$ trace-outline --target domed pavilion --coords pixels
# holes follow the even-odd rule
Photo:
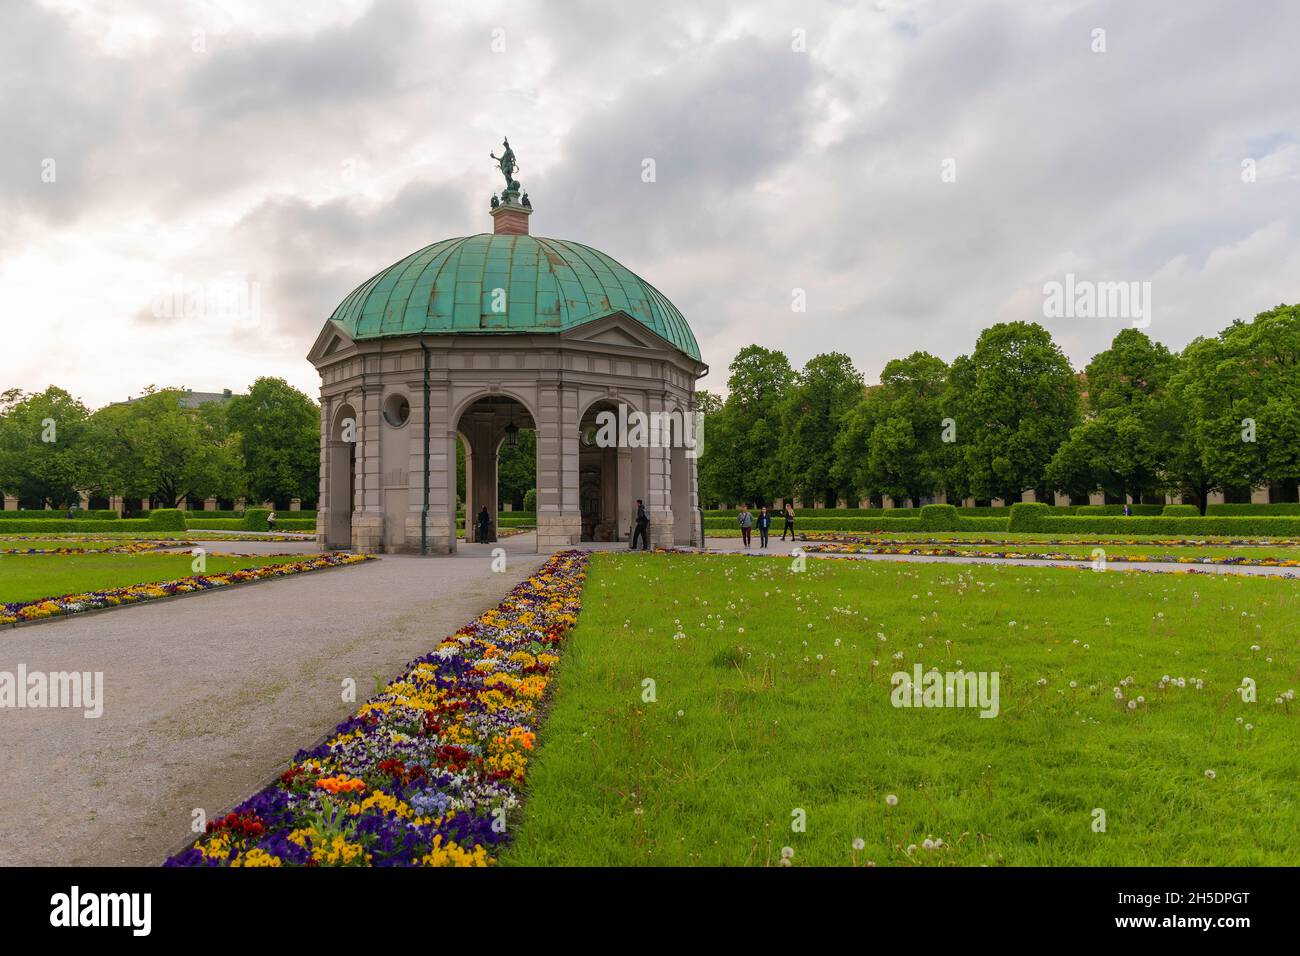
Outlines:
[[[523,428],[536,430],[537,545],[543,551],[591,540],[627,541],[637,498],[646,501],[652,546],[698,543],[696,449],[695,383],[707,370],[688,322],[663,294],[605,253],[574,241],[530,236],[531,202],[512,175],[517,167],[507,142],[500,164],[507,188],[491,200],[492,233],[439,240],[387,267],[358,286],[332,313],[307,356],[321,375],[321,481],[316,535],[322,545],[366,552],[448,553],[457,549],[457,440],[466,446],[465,540],[477,540],[476,514],[485,505],[496,529],[498,454]],[[664,426],[637,431],[638,420]]]

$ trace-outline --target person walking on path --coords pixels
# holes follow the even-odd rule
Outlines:
[[[766,506],[762,506],[761,510],[758,516],[757,522],[760,538],[760,547],[764,549],[768,548],[768,539],[771,522],[771,516]]]
[[[784,521],[781,541],[785,541],[787,531],[790,535],[791,540],[794,540],[794,527],[795,515],[792,506],[787,500],[783,506],[782,514]]]
[[[747,504],[742,504],[741,509],[738,515],[738,520],[744,546],[747,548],[751,547],[751,532],[753,521],[753,516],[749,510]]]
[[[631,541],[631,549],[636,551],[638,538],[641,540],[643,550],[648,550],[648,538],[647,531],[649,519],[642,500],[637,498],[637,506],[634,531]]]
[[[275,531],[275,525],[277,518],[275,511],[273,510],[268,513],[267,519],[268,531],[273,532]]]
[[[487,543],[489,539],[490,527],[490,516],[487,508],[484,505],[477,517],[478,527],[478,539],[479,543]]]

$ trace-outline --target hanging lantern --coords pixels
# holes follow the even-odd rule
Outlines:
[[[505,440],[507,447],[517,447],[519,430],[512,420],[505,428]]]

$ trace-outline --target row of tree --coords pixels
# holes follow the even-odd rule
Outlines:
[[[174,507],[185,498],[193,506],[207,498],[314,502],[318,494],[319,408],[309,397],[278,378],[258,378],[247,394],[190,408],[184,390],[148,388],[141,398],[92,411],[62,388],[52,386],[36,394],[13,389],[0,394],[0,490],[36,506],[66,507],[78,501],[81,492],[104,498],[150,499],[155,507]]]
[[[706,418],[704,451],[700,461],[701,498],[708,504],[793,497],[828,503],[887,495],[920,504],[923,498],[945,491],[950,499],[1018,501],[1031,488],[1041,501],[1060,491],[1077,500],[1099,490],[1112,499],[1159,500],[1171,492],[1203,507],[1210,492],[1271,485],[1282,499],[1294,501],[1300,476],[1300,306],[1281,305],[1247,323],[1239,320],[1216,336],[1198,338],[1177,354],[1136,329],[1125,329],[1078,374],[1043,326],[1024,322],[999,323],[981,333],[972,352],[949,363],[922,351],[888,362],[878,385],[866,387],[848,356],[835,352],[818,355],[796,372],[783,353],[754,344],[741,350],[731,364],[726,400],[704,391],[699,396]]]

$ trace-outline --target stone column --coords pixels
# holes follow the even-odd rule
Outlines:
[[[579,501],[579,479],[577,390],[559,381],[543,381],[538,388],[539,403],[537,429],[538,461],[537,470],[538,492],[537,539],[539,550],[563,548],[578,545],[581,535],[581,521]]]
[[[18,510],[19,500],[15,495],[4,495],[3,510],[10,511]]]
[[[1089,505],[1105,505],[1105,499],[1104,492],[1097,492],[1093,492],[1089,494]]]
[[[1251,499],[1251,504],[1270,504],[1270,490],[1269,486],[1265,485],[1252,488]]]
[[[293,498],[290,502],[289,511],[302,511],[302,502],[300,498]],[[211,499],[214,506],[213,510],[215,510],[215,499]]]
[[[647,463],[646,504],[651,518],[651,525],[647,535],[649,547],[671,547],[674,543],[675,520],[672,497],[671,450],[659,435],[655,423],[663,421],[668,408],[665,395],[657,395],[650,398],[647,434],[651,446],[646,449]]]
[[[355,499],[352,517],[352,549],[360,553],[376,553],[382,551],[384,538],[383,531],[384,521],[382,491],[381,432],[381,410],[382,394],[379,386],[363,386],[358,410]]]
[[[456,446],[458,440],[454,422],[449,420],[452,413],[450,390],[445,378],[445,369],[434,372],[443,378],[431,381],[429,427],[430,435],[429,468],[429,508],[426,527],[429,554],[447,554],[456,551]],[[420,527],[424,504],[424,414],[423,379],[412,389],[411,416],[407,427],[413,429],[409,449],[410,490],[405,529],[406,551],[419,554],[421,543]]]
[[[217,508],[218,500],[214,497],[209,497],[204,500],[204,511],[213,511],[218,510]]]

